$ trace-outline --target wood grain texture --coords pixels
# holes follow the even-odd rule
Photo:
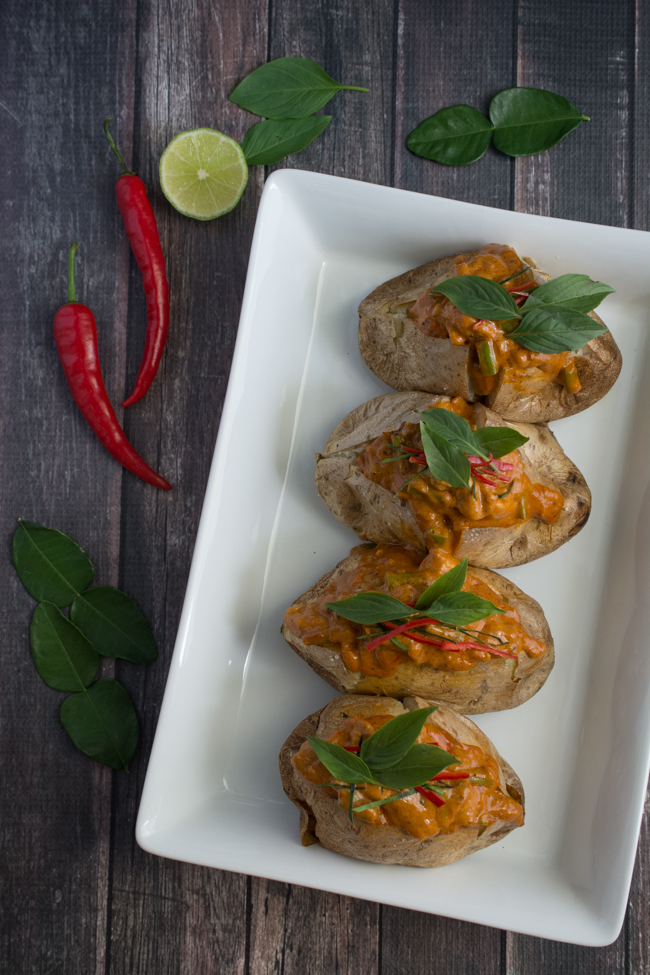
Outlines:
[[[332,973],[339,975],[377,975],[379,960],[379,905],[295,886],[254,878],[251,887],[251,919],[248,975],[302,975],[307,972]]]
[[[0,457],[0,514],[4,556],[1,565],[3,591],[0,768],[2,787],[0,818],[2,912],[0,966],[6,973],[104,973],[110,839],[111,771],[89,761],[72,746],[57,715],[64,696],[49,689],[37,676],[29,650],[28,627],[35,604],[19,583],[9,560],[10,542],[19,515],[64,530],[79,540],[94,561],[98,583],[117,583],[120,536],[121,470],[94,437],[73,404],[56,353],[51,329],[54,310],[65,301],[66,255],[72,239],[80,242],[78,284],[80,297],[95,308],[106,384],[112,396],[124,380],[127,245],[120,240],[120,221],[113,202],[114,174],[105,164],[101,122],[119,103],[128,116],[133,95],[129,34],[133,5],[106,6],[99,12],[91,2],[24,5],[10,0],[0,10],[3,56],[0,63],[0,96],[3,130],[0,146],[4,222],[0,250],[3,271],[0,340],[0,415],[2,419],[2,449]]]
[[[216,127],[240,139],[243,135],[241,111],[226,98],[239,79],[255,66],[258,51],[266,49],[266,4],[140,2],[138,15],[133,164],[150,188],[167,263],[171,300],[170,334],[162,367],[146,398],[126,412],[125,429],[132,441],[175,486],[170,495],[154,491],[133,477],[124,480],[120,586],[139,602],[158,639],[162,657],[149,669],[120,664],[117,671],[132,694],[142,725],[141,757],[131,775],[116,780],[114,810],[114,848],[112,868],[110,972],[165,975],[243,974],[246,920],[246,878],[156,859],[138,849],[134,837],[135,817],[178,622],[233,351],[253,225],[262,184],[262,170],[253,170],[241,205],[218,221],[206,223],[185,219],[167,204],[158,187],[157,162],[166,144],[178,131],[203,126]],[[132,385],[140,361],[145,325],[145,312],[140,275],[132,260],[129,297],[128,388]]]
[[[369,87],[370,93],[342,92],[323,110],[334,120],[317,142],[281,165],[326,172],[489,205],[623,226],[650,227],[649,143],[650,7],[641,0],[466,0],[455,4],[417,0],[249,0],[106,0],[100,5],[86,0],[6,0],[0,7],[0,188],[5,231],[0,238],[0,513],[4,546],[0,713],[1,975],[407,975],[650,975],[650,824],[645,818],[625,926],[616,944],[602,949],[581,948],[148,856],[134,844],[135,817],[173,645],[234,346],[250,243],[265,171],[254,166],[241,206],[214,224],[186,220],[167,205],[158,188],[157,165],[162,148],[180,130],[207,124],[239,139],[257,119],[226,100],[230,91],[253,67],[283,54],[313,57],[337,80]],[[38,680],[29,652],[28,627],[34,606],[9,565],[10,541],[18,515],[61,528],[79,540],[95,562],[97,583],[117,584],[135,598],[152,624],[162,655],[150,668],[106,662],[133,695],[142,728],[142,741],[128,777],[91,763],[76,751],[59,725],[60,696]],[[97,442],[72,404],[51,337],[52,315],[65,298],[65,251],[74,238],[81,243],[77,286],[97,317],[101,358],[110,397],[117,404],[132,387],[141,356],[146,321],[140,276],[130,253],[113,197],[118,168],[103,140],[100,123],[110,114],[121,151],[147,181],[167,258],[172,300],[170,337],[159,375],[146,398],[124,413],[125,430],[138,450],[176,486],[169,497],[122,471]],[[592,117],[561,145],[536,158],[513,160],[493,150],[469,167],[444,167],[408,153],[405,137],[423,118],[448,105],[464,101],[486,111],[491,95],[517,83],[561,91]]]
[[[542,5],[536,0],[518,0],[517,45],[517,85],[529,87],[540,87],[563,94],[590,118],[567,137],[567,141],[538,156],[516,159],[515,209],[565,218],[621,226],[632,226],[631,181],[634,119],[631,95],[634,87],[635,50],[634,43],[634,7],[632,3],[584,2]]]
[[[515,57],[512,26],[515,13],[515,0],[466,0],[462,3],[431,3],[427,0],[400,0],[399,13],[396,96],[397,118],[395,138],[395,185],[403,188],[495,207],[511,208],[513,161],[490,147],[482,159],[469,166],[451,167],[435,163],[412,154],[406,147],[407,136],[421,121],[443,108],[460,103],[468,104],[486,113],[492,96],[502,89],[515,84]]]
[[[502,946],[504,939],[503,933],[495,929],[431,915],[383,906],[382,911],[382,949],[380,975],[392,975],[398,971],[415,975],[470,975],[502,975]],[[431,882],[435,883],[435,871]],[[526,973],[533,970],[525,969]]]

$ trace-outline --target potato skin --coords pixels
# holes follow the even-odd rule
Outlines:
[[[319,842],[328,849],[354,858],[378,863],[425,867],[434,867],[449,864],[501,840],[516,827],[509,823],[495,823],[483,830],[479,827],[469,827],[452,833],[417,839],[401,828],[392,824],[376,825],[357,820],[351,825],[345,811],[332,799],[303,779],[294,769],[290,761],[308,736],[328,738],[340,722],[340,712],[367,717],[376,714],[398,714],[439,702],[418,698],[407,698],[403,704],[391,698],[343,695],[307,718],[296,727],[284,744],[279,755],[280,774],[285,792],[300,811],[300,833],[303,846]],[[501,757],[492,743],[471,720],[440,705],[434,715],[436,724],[462,743],[480,746],[497,760],[500,768],[502,790],[524,806],[525,802],[522,783],[510,765]]]
[[[477,250],[435,260],[406,272],[382,284],[363,300],[359,307],[359,344],[362,357],[370,369],[381,379],[396,390],[420,390],[461,397],[469,401],[477,399],[469,377],[469,346],[452,346],[449,339],[425,336],[406,313],[411,304],[427,289],[448,278],[453,261],[459,256],[468,261],[479,255]],[[582,386],[578,393],[572,394],[554,381],[538,391],[521,391],[502,381],[486,402],[506,420],[530,422],[547,422],[580,412],[602,398],[616,381],[622,365],[622,356],[610,331],[593,339],[574,355]],[[535,269],[540,282],[550,277]],[[591,317],[604,324],[595,312],[590,312]]]
[[[361,537],[370,541],[409,544],[426,552],[425,540],[406,499],[394,498],[389,491],[365,477],[355,463],[356,456],[373,440],[384,432],[398,429],[405,422],[420,422],[416,412],[449,402],[449,397],[420,392],[401,392],[377,397],[354,410],[338,425],[328,440],[323,455],[317,455],[315,479],[318,493],[333,514]],[[535,517],[510,528],[473,528],[465,530],[459,547],[454,554],[461,559],[467,556],[471,565],[489,568],[504,568],[526,563],[554,551],[577,533],[587,521],[591,507],[591,494],[582,474],[564,453],[554,436],[545,425],[505,422],[498,414],[480,404],[474,404],[475,420],[478,426],[510,426],[530,439],[519,451],[530,480],[559,490],[566,502],[556,524],[546,524]]]
[[[538,658],[531,658],[522,649],[514,674],[512,661],[499,657],[477,662],[473,668],[463,672],[446,672],[408,660],[401,661],[393,675],[386,677],[368,676],[348,670],[338,650],[332,647],[315,644],[308,645],[283,624],[281,631],[286,641],[320,676],[338,691],[367,695],[386,695],[398,698],[416,695],[433,699],[460,713],[475,714],[514,708],[531,698],[543,686],[554,665],[554,644],[549,626],[539,603],[497,572],[472,567],[469,574],[478,578],[506,600],[519,614],[522,625],[528,635],[545,644],[546,652]],[[346,558],[295,601],[293,605],[305,605],[318,599],[330,583],[340,575],[356,567],[363,555],[355,552]]]

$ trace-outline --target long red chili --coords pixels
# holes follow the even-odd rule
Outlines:
[[[108,129],[108,123],[113,119],[108,119],[103,123],[106,137],[122,168],[122,174],[115,185],[117,202],[136,261],[141,272],[146,301],[147,317],[147,326],[143,356],[133,391],[121,405],[127,407],[137,402],[145,395],[157,373],[167,338],[169,326],[169,289],[165,269],[165,262],[154,214],[148,198],[145,185],[139,176],[128,170]]]
[[[149,483],[164,490],[171,490],[171,485],[148,465],[130,444],[119,424],[106,392],[99,362],[96,323],[92,311],[85,305],[77,301],[74,278],[74,264],[78,244],[74,243],[69,250],[67,303],[58,310],[55,316],[53,326],[55,340],[58,352],[71,393],[82,414],[100,441],[115,458],[127,469]]]

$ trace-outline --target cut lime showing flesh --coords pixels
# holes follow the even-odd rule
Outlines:
[[[248,170],[243,151],[237,142],[217,130],[206,128],[201,128],[180,133],[168,145],[161,156],[159,168],[161,187],[166,198],[182,214],[200,220],[211,220],[232,210],[241,198],[247,182]]]

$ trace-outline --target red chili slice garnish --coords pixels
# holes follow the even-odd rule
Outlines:
[[[441,807],[445,805],[445,800],[432,791],[424,788],[420,786],[416,787],[416,791],[421,794],[430,801],[437,807]]]
[[[360,746],[343,746],[345,750],[354,753],[359,753],[360,751]]]

